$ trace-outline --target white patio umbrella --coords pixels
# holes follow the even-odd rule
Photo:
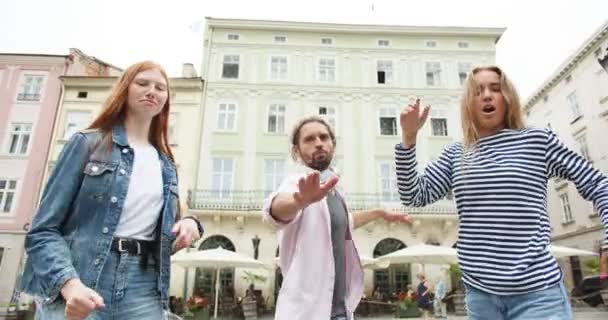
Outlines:
[[[374,270],[377,269],[382,269],[386,268],[390,265],[389,264],[383,261],[382,262],[377,259],[366,256],[359,256],[360,260],[363,267],[363,268],[368,269]],[[278,265],[281,258],[277,257],[274,260],[275,264]]]
[[[183,251],[176,254],[171,258],[172,263],[185,267],[194,267],[211,268],[216,270],[215,304],[214,307],[214,318],[217,319],[219,291],[220,283],[220,270],[224,268],[266,268],[265,264],[248,256],[244,255],[218,247],[219,248],[205,250],[185,252]]]
[[[426,264],[448,264],[457,263],[457,253],[456,249],[450,247],[420,244],[416,244],[396,251],[378,258],[379,263],[399,264],[404,263],[418,263],[424,266]]]
[[[561,246],[554,245],[550,244],[552,245],[549,245],[549,250],[553,255],[556,258],[561,258],[573,256],[596,256],[599,254],[594,252],[579,249]]]

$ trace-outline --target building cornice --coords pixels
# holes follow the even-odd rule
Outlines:
[[[66,87],[82,87],[105,88],[111,87],[118,79],[118,77],[112,76],[97,76],[93,77],[87,76],[61,76],[60,78]],[[203,83],[203,79],[199,77],[192,78],[175,77],[177,78],[169,78],[170,83],[172,88],[189,88],[202,89]]]
[[[234,29],[266,30],[306,32],[340,33],[349,34],[357,33],[362,34],[424,35],[443,36],[462,36],[493,37],[496,43],[507,28],[473,27],[429,26],[376,25],[348,24],[305,22],[264,20],[234,19],[227,19],[206,17],[207,27]]]
[[[527,110],[535,104],[551,90],[556,85],[565,77],[570,74],[571,71],[578,66],[580,62],[586,58],[590,54],[591,54],[598,44],[599,43],[608,36],[608,20],[570,56],[566,59],[548,79],[530,96],[525,104],[525,109]]]

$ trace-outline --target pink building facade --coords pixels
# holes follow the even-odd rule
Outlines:
[[[0,307],[15,301],[15,286],[18,279],[24,254],[23,245],[25,236],[38,203],[45,173],[48,154],[60,99],[63,91],[60,77],[67,75],[87,75],[106,76],[118,74],[121,70],[95,58],[84,54],[76,49],[70,49],[70,55],[41,55],[0,53],[0,284]]]

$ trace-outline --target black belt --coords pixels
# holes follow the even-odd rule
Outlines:
[[[118,238],[113,238],[111,246],[111,250],[122,254],[126,253],[130,255],[134,255],[145,256],[150,252],[151,252],[155,241],[146,241],[134,239]]]

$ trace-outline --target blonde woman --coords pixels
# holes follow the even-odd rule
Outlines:
[[[402,141],[395,149],[398,183],[401,200],[407,206],[424,206],[443,198],[451,189],[455,196],[459,218],[459,230],[457,246],[460,264],[466,289],[466,297],[469,319],[507,319],[511,320],[530,319],[572,319],[571,309],[558,264],[548,249],[551,237],[551,228],[546,209],[547,181],[553,177],[571,180],[585,199],[592,201],[600,213],[604,225],[608,227],[608,179],[595,169],[581,156],[564,146],[550,130],[525,128],[519,98],[513,85],[500,68],[492,66],[473,69],[467,80],[461,106],[464,143],[457,143],[447,146],[437,161],[428,166],[422,175],[417,174],[416,149],[416,138],[428,115],[429,107],[421,108],[419,99],[401,112]],[[608,242],[605,237],[603,246],[608,248]]]

